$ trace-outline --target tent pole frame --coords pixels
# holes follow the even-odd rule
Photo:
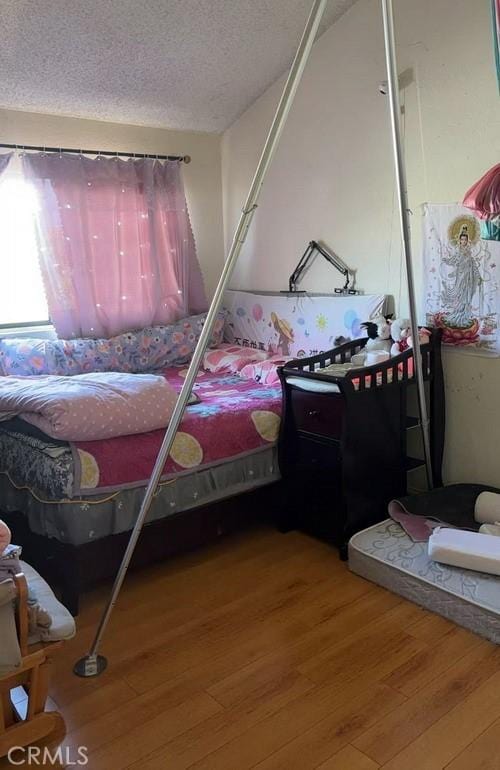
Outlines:
[[[187,405],[202,359],[211,337],[213,329],[225,292],[251,224],[265,176],[276,150],[320,24],[327,0],[314,0],[311,10],[262,151],[232,242],[229,252],[203,327],[161,446],[133,529],[107,604],[100,620],[95,637],[88,654],[76,662],[73,670],[77,676],[92,677],[100,675],[107,666],[107,659],[98,653],[105,632],[119,594],[145,520],[156,492],[166,461],[170,452]]]
[[[161,446],[133,529],[107,604],[101,618],[89,653],[74,664],[74,673],[83,677],[99,676],[107,668],[107,659],[98,653],[105,632],[117,600],[145,520],[156,492],[164,466],[170,452],[187,405],[203,356],[208,345],[222,300],[251,224],[265,176],[276,150],[315,38],[327,0],[314,0],[313,5],[260,157],[232,242],[229,252],[203,327]],[[382,4],[392,139],[402,238],[408,285],[411,329],[414,342],[413,353],[427,478],[430,489],[433,485],[429,424],[421,351],[418,342],[418,320],[411,250],[411,241],[406,176],[401,138],[399,89],[395,48],[393,11],[392,0],[381,0]]]
[[[406,173],[400,126],[401,109],[399,95],[399,86],[395,43],[393,5],[392,0],[382,0],[384,35],[392,139],[396,184],[397,188],[403,251],[406,268],[413,353],[415,375],[416,379],[425,464],[429,490],[433,488],[433,475],[429,429],[429,421],[422,360],[419,341],[418,318],[411,246],[410,210],[408,205]]]

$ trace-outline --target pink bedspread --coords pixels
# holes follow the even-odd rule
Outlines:
[[[202,401],[188,407],[166,464],[163,478],[168,479],[180,474],[186,474],[255,452],[260,451],[276,442],[280,425],[281,397],[281,386],[267,387],[234,375],[199,372],[195,391]],[[77,442],[72,444],[75,461],[74,495],[97,494],[124,488],[144,485],[148,482],[165,430],[156,430],[151,432],[96,441]],[[186,368],[166,368],[164,375],[177,392],[181,388]]]

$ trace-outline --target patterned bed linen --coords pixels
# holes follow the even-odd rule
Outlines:
[[[71,497],[73,492],[74,470],[73,451],[67,442],[51,438],[19,418],[0,422],[0,474],[4,474],[15,487],[31,489],[45,498],[53,500]]]
[[[146,485],[164,434],[164,430],[98,441],[69,443],[54,440],[18,420],[0,423],[0,469],[16,487],[27,487],[40,499],[50,501],[92,496]],[[194,388],[201,401],[188,407],[162,478],[168,480],[267,449],[276,443],[280,422],[281,400],[281,386],[269,388],[243,379],[236,375],[216,374],[200,371]],[[186,372],[186,367],[169,367],[162,373],[178,392],[181,388]]]

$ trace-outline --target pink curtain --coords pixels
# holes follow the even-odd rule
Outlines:
[[[158,324],[165,324],[206,309],[207,304],[183,187],[180,164],[176,162],[163,163],[150,159],[126,160],[43,153],[24,155],[23,162],[26,177],[35,184],[40,200],[39,228],[41,265],[51,319],[60,337],[108,337],[125,331]]]

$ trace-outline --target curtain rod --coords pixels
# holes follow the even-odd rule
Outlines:
[[[68,148],[12,144],[6,143],[0,143],[0,148],[25,151],[23,150],[51,153],[57,153],[104,156],[134,158],[150,158],[158,160],[177,161],[179,162],[190,163],[191,159],[190,155],[167,155],[149,154],[129,152],[118,152]]]

